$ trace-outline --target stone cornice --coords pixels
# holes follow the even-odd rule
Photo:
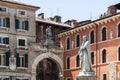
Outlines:
[[[114,15],[110,17],[101,19],[100,20],[96,20],[92,22],[85,25],[84,25],[77,27],[74,28],[59,34],[58,36],[61,37],[66,36],[71,34],[76,33],[79,31],[83,31],[87,29],[91,29],[90,28],[96,27],[96,25],[100,26],[99,25],[107,24],[108,23],[113,22],[120,19],[120,14],[116,14],[118,15]]]

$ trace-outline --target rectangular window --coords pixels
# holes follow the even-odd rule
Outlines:
[[[18,52],[17,55],[17,63],[20,63],[16,65],[19,67],[28,67],[28,54],[23,54],[25,55],[20,56]],[[19,60],[18,61],[18,59],[19,59]]]
[[[19,39],[19,46],[25,46],[25,40],[23,39]]]
[[[9,28],[10,26],[10,19],[8,18],[2,18],[1,16],[0,21],[0,27],[5,27]]]
[[[7,12],[7,8],[5,7],[0,6],[0,12]]]
[[[7,37],[0,37],[0,43],[3,44],[9,44],[9,38]]]
[[[15,25],[16,29],[27,30],[28,30],[29,26],[29,21],[23,21],[16,19],[15,20]]]
[[[18,9],[17,15],[20,16],[26,16],[27,15],[27,11],[26,10],[22,10]]]

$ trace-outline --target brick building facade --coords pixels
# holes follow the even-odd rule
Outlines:
[[[79,50],[83,40],[82,41],[82,36],[87,35],[88,38],[91,44],[90,43],[91,48],[92,66],[97,76],[97,80],[119,80],[120,78],[120,13],[117,13],[117,9],[119,9],[120,8],[120,4],[116,4],[109,7],[107,13],[104,13],[106,14],[100,16],[100,19],[94,21],[90,21],[86,23],[73,28],[60,34],[59,35],[61,41],[60,42],[61,47],[64,48],[65,52],[64,50],[64,80],[76,80],[77,76],[81,70],[80,64],[79,61],[80,59],[78,53]]]

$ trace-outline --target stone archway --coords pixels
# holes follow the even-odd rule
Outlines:
[[[53,53],[47,52],[49,53],[44,53],[38,56],[34,61],[32,65],[31,74],[32,72],[31,80],[36,80],[36,70],[37,66],[39,63],[41,61],[46,58],[53,60],[58,66],[59,68],[60,73],[59,71],[59,73],[63,74],[63,62],[58,56]]]

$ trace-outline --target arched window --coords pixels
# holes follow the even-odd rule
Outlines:
[[[78,54],[76,57],[76,67],[79,67],[80,65],[80,58]]]
[[[106,63],[106,51],[105,48],[102,52],[102,63]]]
[[[80,35],[77,35],[76,38],[76,47],[80,47]]]
[[[118,49],[118,59],[120,62],[120,46]]]
[[[102,30],[102,41],[105,41],[106,39],[106,30],[105,26]]]
[[[90,36],[90,42],[91,44],[94,43],[94,31],[91,31]]]
[[[67,64],[66,67],[68,69],[70,69],[70,57],[67,57],[66,64]]]
[[[70,49],[70,38],[67,38],[67,43],[66,48],[67,50]]]
[[[120,23],[118,26],[118,37],[120,37]]]
[[[107,80],[107,75],[105,74],[103,74],[103,79],[101,80]]]
[[[94,52],[92,52],[91,55],[91,61],[93,65],[94,63]]]

